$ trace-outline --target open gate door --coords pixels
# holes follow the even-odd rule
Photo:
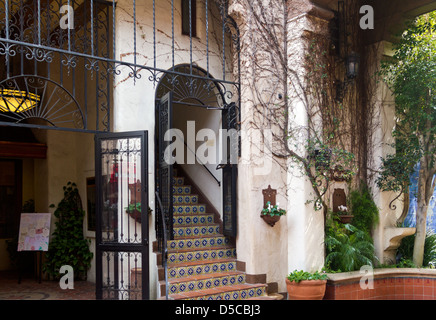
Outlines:
[[[139,132],[109,133],[97,134],[95,138],[97,207],[96,205],[96,299],[129,299],[133,300],[142,299],[149,299],[149,271],[148,198],[148,131],[137,131]]]
[[[237,130],[237,108],[235,104],[231,103],[223,110],[222,119],[223,119],[222,123],[223,129],[227,130],[226,142],[222,141],[220,142],[225,144],[225,152],[224,163],[220,164],[217,168],[222,169],[223,191],[223,231],[224,235],[231,237],[237,237],[237,181],[238,171],[237,164],[240,147],[239,146],[239,134]]]
[[[162,233],[163,228],[162,224],[166,224],[166,229],[168,233],[168,239],[173,239],[173,166],[172,155],[170,146],[171,142],[164,138],[166,134],[172,127],[172,92],[169,92],[159,101],[158,108],[159,137],[158,144],[158,185],[159,195],[162,202],[162,206],[164,221],[162,221],[161,216],[157,215],[157,219],[158,225],[157,234],[159,241],[159,247],[162,247],[163,236]]]

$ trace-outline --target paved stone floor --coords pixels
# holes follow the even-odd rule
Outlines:
[[[27,275],[23,275],[21,283],[18,283],[18,273],[14,272],[0,271],[0,300],[95,300],[95,284],[87,281],[74,281],[74,289],[61,289],[58,281],[52,281],[42,280],[40,284],[37,278]]]

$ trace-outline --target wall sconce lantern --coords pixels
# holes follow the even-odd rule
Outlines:
[[[357,53],[353,52],[347,56],[346,61],[346,69],[347,79],[351,80],[357,77],[359,69],[360,57]]]
[[[336,99],[338,102],[342,102],[345,93],[348,85],[352,83],[357,76],[359,71],[360,57],[357,53],[353,52],[346,57],[345,62],[346,73],[346,77],[343,81],[337,80],[336,85]]]
[[[350,50],[350,46],[349,41],[355,36],[349,28],[351,24],[349,20],[349,12],[351,9],[347,8],[347,1],[338,1],[338,9],[333,29],[333,38],[336,42],[338,56],[345,69],[344,81],[338,80],[335,81],[336,89],[336,99],[338,102],[342,102],[346,92],[348,85],[352,84],[357,77],[359,72],[360,55]]]

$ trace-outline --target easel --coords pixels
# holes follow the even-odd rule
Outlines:
[[[36,262],[35,266],[38,273],[38,283],[41,283],[42,277],[42,255],[43,251],[22,251],[18,252],[19,273],[18,284],[20,284],[22,279],[23,269],[23,254],[27,254],[31,252],[33,253],[34,257],[34,261],[36,261]]]
[[[43,251],[48,251],[48,242],[49,238],[51,213],[22,213],[21,216],[17,252],[18,250],[19,276],[18,283],[21,283],[24,266],[24,255],[27,253],[33,252],[34,256],[35,265],[37,269],[38,277],[38,282],[41,283],[42,277],[42,263]]]

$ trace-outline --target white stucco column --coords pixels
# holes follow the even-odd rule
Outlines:
[[[374,200],[379,210],[379,224],[374,228],[372,236],[374,241],[375,253],[380,263],[391,264],[396,262],[396,250],[400,243],[400,240],[414,231],[406,228],[401,228],[396,225],[398,218],[401,216],[403,208],[403,195],[398,198],[399,194],[394,192],[382,191],[377,187],[376,180],[378,175],[372,173],[370,183],[371,189],[373,190]],[[373,151],[372,156],[369,160],[368,166],[375,172],[382,167],[382,158],[395,153],[395,149],[391,145],[396,141],[392,134],[395,127],[395,100],[391,91],[385,83],[377,78],[373,78],[371,85],[374,91],[371,103],[375,106],[374,119],[373,117],[374,129],[371,142]],[[371,45],[368,49],[372,56],[367,58],[372,60],[371,68],[368,73],[372,75],[378,71],[381,61],[385,57],[392,57],[393,53],[391,43],[385,41],[381,41]]]
[[[255,276],[266,275],[266,283],[277,282],[279,292],[286,292],[285,279],[288,273],[296,268],[311,271],[319,270],[324,265],[324,219],[322,211],[314,211],[313,203],[307,204],[307,200],[312,199],[314,193],[311,184],[302,171],[291,164],[291,159],[281,159],[273,157],[269,175],[256,174],[267,154],[262,142],[252,138],[256,136],[257,121],[263,121],[255,116],[253,111],[257,104],[256,86],[263,88],[273,85],[266,80],[261,78],[254,72],[253,57],[261,57],[264,52],[259,49],[258,34],[262,30],[257,29],[247,5],[244,1],[233,1],[230,12],[237,22],[241,36],[241,102],[242,156],[238,165],[238,226],[237,249],[238,260],[245,262],[246,274]],[[327,32],[327,19],[322,19],[309,12],[305,12],[289,18],[288,27],[288,48],[289,68],[303,78],[307,72],[304,68],[304,61],[310,41],[311,34]],[[259,217],[264,203],[262,190],[269,187],[277,190],[277,202],[288,211],[273,228],[267,224]],[[292,112],[292,126],[307,127],[308,123],[306,108],[300,94],[294,90],[293,79],[289,79],[288,90]],[[313,5],[308,5],[308,10],[313,12]],[[302,143],[306,137],[300,136]],[[277,12],[278,17],[284,12]]]
[[[313,272],[322,268],[324,264],[324,217],[323,210],[315,210],[314,205],[315,193],[309,180],[301,167],[294,160],[289,159],[287,178],[288,210],[287,221],[287,256],[288,262],[287,269],[288,273],[297,269]],[[289,116],[291,130],[298,127],[305,128],[309,127],[307,109],[307,103],[303,100],[305,96],[304,84],[298,85],[306,76],[305,62],[306,56],[309,51],[310,42],[316,37],[323,36],[328,36],[328,20],[332,15],[328,12],[321,12],[315,7],[308,7],[308,11],[290,18],[288,22],[288,52],[290,76],[288,89],[292,112]],[[306,157],[307,153],[304,147],[307,142],[307,131],[302,129],[299,136],[288,142],[299,147],[298,154]]]

